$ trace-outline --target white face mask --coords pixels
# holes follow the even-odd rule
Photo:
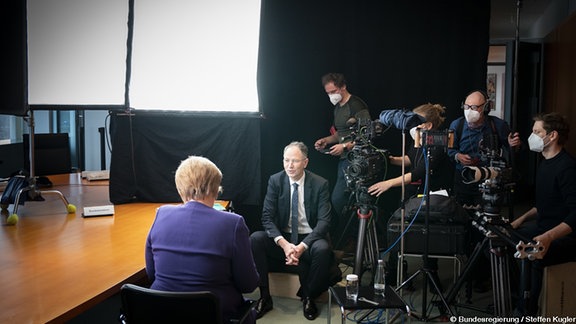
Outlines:
[[[416,140],[416,135],[418,131],[418,126],[411,128],[410,130],[410,134],[413,140]]]
[[[464,113],[466,120],[469,123],[473,123],[477,122],[480,118],[480,112],[470,109],[466,110],[465,109]]]
[[[335,93],[334,94],[330,94],[328,95],[330,100],[333,105],[335,105],[341,101],[342,99],[342,98],[341,94]]]
[[[534,133],[533,133],[529,136],[528,141],[530,150],[536,152],[542,152],[545,146],[544,141],[544,139]]]

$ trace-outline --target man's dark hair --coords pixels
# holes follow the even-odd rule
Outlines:
[[[344,75],[340,73],[327,73],[329,74],[325,74],[322,78],[322,86],[324,86],[329,83],[332,82],[336,87],[341,88],[346,85],[346,81]]]
[[[543,127],[547,134],[553,131],[557,132],[559,136],[558,140],[558,144],[563,145],[567,141],[569,134],[570,126],[565,117],[555,111],[550,113],[540,114],[533,118],[534,121],[542,121]]]

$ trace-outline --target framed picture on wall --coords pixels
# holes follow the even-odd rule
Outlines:
[[[486,88],[489,99],[494,103],[490,114],[498,117],[504,119],[504,111],[505,77],[505,65],[488,65],[487,70],[487,84]]]

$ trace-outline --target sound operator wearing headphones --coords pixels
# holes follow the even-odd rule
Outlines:
[[[449,160],[455,161],[455,168],[453,184],[453,191],[456,201],[466,208],[471,210],[480,208],[482,197],[478,183],[465,184],[462,180],[462,169],[466,166],[488,167],[489,161],[481,160],[481,147],[493,150],[505,149],[509,151],[511,147],[521,146],[521,141],[518,133],[512,133],[508,124],[503,120],[497,117],[489,115],[493,104],[486,93],[481,90],[475,90],[468,94],[461,106],[464,116],[458,118],[451,123],[449,129],[454,130],[454,146],[448,149]],[[476,269],[478,273],[474,287],[475,292],[484,292],[490,289],[487,276],[490,272],[486,269]],[[473,237],[472,244],[478,239]],[[480,264],[489,264],[489,262],[481,262]]]
[[[481,195],[478,189],[478,183],[466,184],[462,183],[461,173],[464,166],[487,166],[488,161],[481,161],[480,156],[480,145],[483,141],[483,146],[490,145],[490,143],[484,143],[485,139],[491,139],[491,142],[496,144],[495,149],[507,149],[521,145],[518,133],[511,133],[510,128],[504,120],[494,116],[489,116],[492,104],[485,92],[480,90],[476,90],[467,95],[462,105],[464,116],[453,121],[448,128],[454,130],[454,147],[448,149],[448,154],[450,159],[456,162],[454,178],[454,192],[456,200],[464,205],[471,206],[478,206],[481,202]]]

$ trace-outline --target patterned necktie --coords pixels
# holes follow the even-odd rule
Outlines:
[[[298,183],[293,183],[293,190],[291,208],[291,241],[294,245],[298,243],[298,189]]]

